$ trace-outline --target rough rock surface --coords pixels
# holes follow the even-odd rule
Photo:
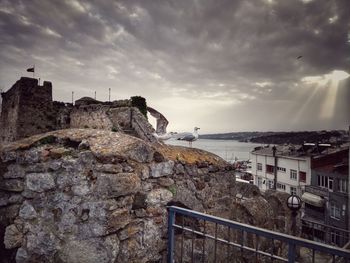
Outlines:
[[[46,133],[2,146],[0,150],[0,233],[1,241],[0,252],[5,262],[56,262],[152,262],[164,260],[166,252],[167,230],[167,205],[173,203],[199,211],[241,221],[249,220],[250,224],[272,228],[277,226],[268,219],[274,213],[255,186],[236,184],[231,166],[215,155],[196,149],[150,144],[140,139],[120,133],[91,129],[70,129]],[[261,211],[262,204],[265,209]]]

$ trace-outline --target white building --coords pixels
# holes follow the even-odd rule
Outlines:
[[[304,191],[306,185],[310,185],[311,181],[311,174],[310,157],[299,153],[294,148],[287,146],[277,146],[275,157],[273,155],[273,147],[258,147],[251,152],[252,172],[254,179],[254,184],[258,186],[261,191],[263,191],[274,188],[274,178],[275,160],[277,163],[277,180],[276,189],[279,191],[286,192],[290,194],[296,194],[301,196]]]

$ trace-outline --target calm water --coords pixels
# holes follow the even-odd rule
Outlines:
[[[236,157],[238,160],[245,160],[250,159],[250,151],[254,149],[254,147],[261,146],[261,144],[240,142],[232,140],[217,140],[203,139],[199,139],[193,143],[193,148],[202,149],[215,154],[230,162],[234,161]],[[166,144],[174,145],[187,146],[188,148],[188,142],[171,139],[166,142],[165,140]]]

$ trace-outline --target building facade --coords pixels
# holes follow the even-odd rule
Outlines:
[[[344,246],[349,241],[349,192],[348,181],[349,173],[349,148],[322,156],[314,157],[311,162],[311,185],[306,187],[305,192],[302,196],[305,206],[302,218],[303,232],[308,238],[318,241],[340,246]]]
[[[273,147],[258,147],[251,152],[252,172],[254,179],[254,184],[258,186],[261,191],[264,191],[270,189],[275,189],[274,185],[276,184],[276,190],[292,194],[300,195],[305,191],[305,186],[310,184],[311,180],[310,157],[296,151],[294,147],[286,146],[277,146],[274,153]]]

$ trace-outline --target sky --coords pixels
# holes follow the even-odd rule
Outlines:
[[[274,131],[348,129],[350,121],[350,1],[346,0],[126,0],[97,0],[93,1],[65,0],[44,1],[40,0],[0,0],[0,88],[5,92],[22,76],[33,76],[25,70],[35,64],[36,77],[52,82],[54,100],[70,102],[73,90],[75,99],[86,96],[94,97],[95,90],[98,100],[107,101],[110,87],[112,101],[138,95],[145,97],[148,105],[163,113],[169,121],[168,131],[192,131],[194,126],[200,127],[201,134],[240,131]]]

